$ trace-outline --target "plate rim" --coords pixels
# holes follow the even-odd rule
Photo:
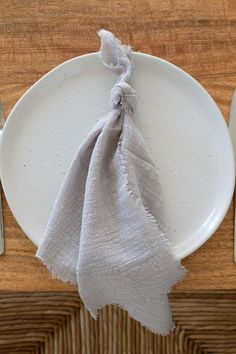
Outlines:
[[[216,231],[222,222],[228,211],[233,196],[235,185],[235,162],[233,152],[232,142],[230,136],[227,125],[223,116],[223,115],[215,101],[205,88],[193,77],[182,69],[174,64],[164,59],[149,54],[133,51],[134,57],[147,58],[166,66],[180,73],[189,80],[202,91],[210,104],[213,105],[222,121],[222,127],[228,137],[231,163],[231,176],[228,178],[231,179],[231,184],[228,190],[228,198],[225,199],[225,203],[218,211],[218,216],[217,221],[209,230],[205,232],[205,236],[201,238],[200,242],[194,243],[192,247],[181,251],[176,254],[174,253],[177,258],[182,259],[190,255],[204,244]],[[10,206],[7,189],[5,186],[4,177],[2,180],[2,141],[4,141],[5,131],[7,131],[10,123],[14,118],[15,113],[28,94],[43,81],[49,78],[55,72],[73,62],[85,60],[89,57],[99,57],[99,52],[92,52],[69,59],[61,63],[50,70],[28,88],[15,104],[9,114],[3,129],[1,138],[0,139],[0,173],[2,185],[7,202],[18,224],[29,239],[38,247],[38,246],[30,235],[22,225],[20,218],[16,217],[14,209]]]

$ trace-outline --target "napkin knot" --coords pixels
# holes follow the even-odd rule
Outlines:
[[[132,113],[134,110],[136,103],[137,98],[136,97],[136,91],[126,82],[119,82],[114,85],[114,86],[111,91],[111,95],[110,99],[113,110],[114,109],[120,106],[121,108],[130,113]]]
[[[111,33],[103,29],[98,32],[101,39],[101,43],[100,56],[104,65],[119,75],[117,82],[112,89],[110,99],[112,109],[120,108],[125,111],[132,113],[134,110],[136,102],[136,91],[126,82],[130,79],[134,66],[133,58],[131,54],[132,52],[130,46],[121,45],[120,41]]]

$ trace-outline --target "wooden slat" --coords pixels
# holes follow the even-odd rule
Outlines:
[[[81,302],[77,294],[72,292],[51,293],[0,293],[0,311],[1,315],[0,324],[0,354],[13,353],[36,354],[76,354],[80,353],[93,354],[115,353],[130,354],[198,354],[216,353],[227,354],[236,352],[236,336],[235,332],[236,314],[236,292],[232,292],[229,297],[228,292],[205,293],[179,294],[171,296],[171,304],[176,325],[176,329],[168,336],[159,336],[152,333],[133,320],[128,317],[127,313],[116,306],[108,306],[101,310],[97,321],[93,320]],[[32,313],[29,318],[29,306]]]

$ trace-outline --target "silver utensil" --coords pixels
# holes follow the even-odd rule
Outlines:
[[[235,90],[232,98],[231,105],[229,115],[229,122],[228,120],[229,131],[231,138],[234,154],[235,160],[236,162],[236,88]],[[234,207],[235,211],[234,218],[234,261],[236,264],[236,192],[234,195]]]
[[[0,255],[3,255],[4,253],[4,236],[3,219],[3,214],[2,201],[2,197],[1,188],[0,190]],[[5,122],[3,110],[3,107],[1,103],[0,104],[0,137],[1,139],[2,131],[3,127]]]

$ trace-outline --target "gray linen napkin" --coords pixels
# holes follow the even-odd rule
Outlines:
[[[100,29],[101,46],[100,55],[104,65],[120,74],[111,92],[111,111],[99,121],[81,145],[66,175],[58,194],[39,248],[36,255],[45,264],[55,277],[79,285],[80,296],[93,317],[97,318],[97,310],[106,304],[117,304],[128,311],[131,316],[153,331],[165,335],[173,328],[173,324],[167,294],[173,285],[183,277],[184,271],[179,262],[173,255],[168,243],[160,187],[155,167],[143,139],[133,121],[133,115],[136,99],[136,92],[128,83],[134,66],[131,49],[123,45],[108,31]]]

